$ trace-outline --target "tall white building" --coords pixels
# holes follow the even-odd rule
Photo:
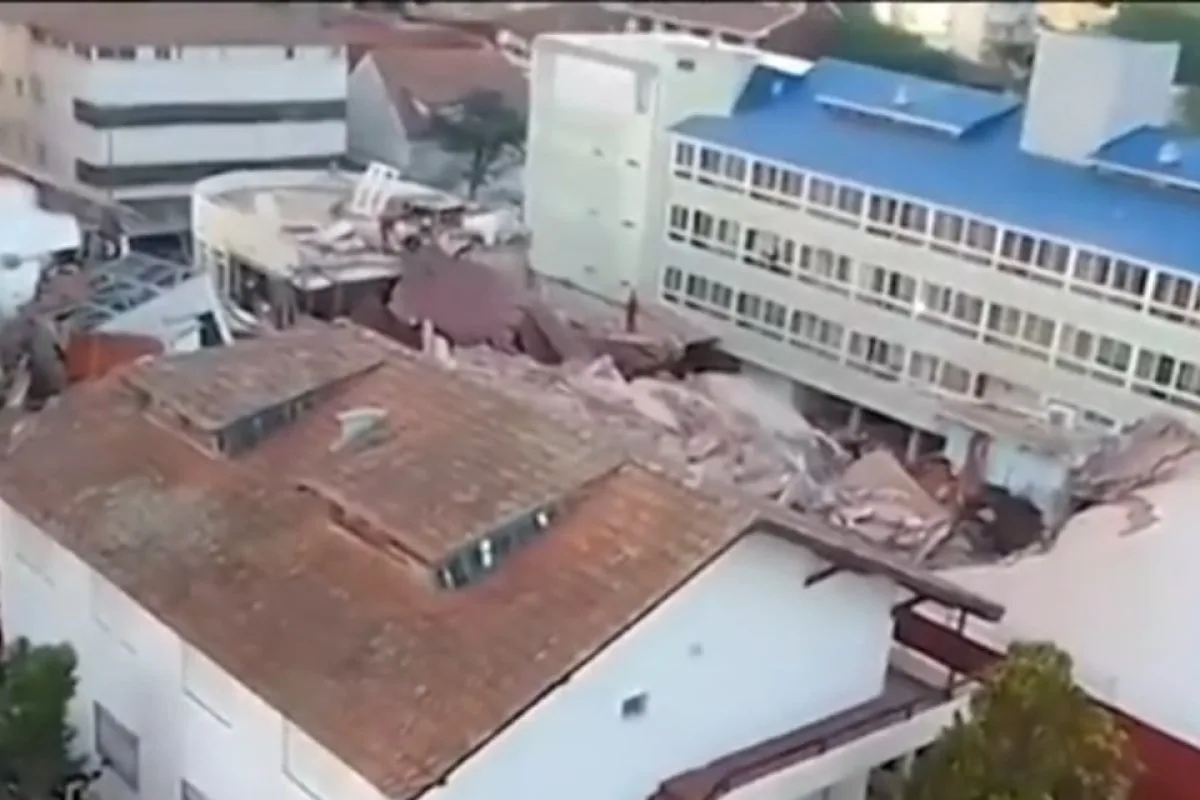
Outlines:
[[[968,398],[1039,414],[1060,425],[1105,426],[1165,410],[1200,419],[1200,361],[1194,355],[1200,318],[1200,250],[1193,232],[1200,221],[1200,146],[1166,127],[1178,47],[1047,32],[1042,38],[1028,101],[833,61],[784,69],[743,53],[665,43],[654,37],[547,38],[535,55],[528,191],[536,268],[617,297],[636,289],[673,304],[794,393],[810,386],[928,430],[935,429],[946,398]],[[585,75],[589,92],[569,92]]]
[[[601,436],[564,428],[489,387],[450,372],[396,343],[355,327],[312,323],[277,335],[144,364],[63,397],[11,442],[0,472],[0,608],[5,636],[71,642],[79,653],[80,681],[73,717],[85,746],[111,764],[100,788],[107,800],[276,798],[280,800],[484,800],[649,798],[671,777],[740,753],[715,776],[719,791],[697,794],[674,781],[657,798],[785,797],[862,800],[869,770],[929,743],[962,707],[963,696],[921,680],[917,664],[892,650],[893,610],[916,600],[998,620],[1002,608],[956,588],[872,543],[805,517],[702,491],[608,448]]]
[[[894,26],[921,37],[932,46],[950,51],[962,57],[975,61],[987,61],[999,46],[1016,45],[1032,46],[1036,36],[1039,18],[1036,2],[873,2],[871,7],[875,17],[883,24]]]
[[[244,2],[218,8],[204,3],[153,4],[113,3],[102,6],[79,3],[41,4],[7,3],[0,7],[0,105],[6,109],[0,132],[0,149],[50,175],[78,182],[146,210],[183,206],[192,183],[207,176],[240,168],[325,166],[345,153],[346,54],[338,34],[314,7]]]

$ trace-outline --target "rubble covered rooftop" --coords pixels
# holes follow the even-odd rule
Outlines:
[[[259,265],[275,270],[288,270],[285,276],[304,288],[320,288],[336,283],[399,275],[402,267],[403,239],[417,228],[417,218],[433,220],[453,214],[456,228],[467,211],[467,203],[454,195],[401,179],[397,170],[374,163],[363,174],[347,173],[335,168],[325,171],[254,171],[220,176],[222,187],[208,196],[209,201],[253,218],[256,224],[275,231],[289,252],[286,258],[275,258]],[[241,254],[253,259],[254,253]]]
[[[668,469],[616,450],[607,431],[592,426],[567,427],[484,384],[444,369],[433,360],[356,326],[310,324],[257,341],[132,367],[76,387],[13,431],[0,475],[5,500],[392,797],[414,797],[442,779],[462,759],[741,537],[755,532],[786,538],[840,567],[889,576],[916,593],[996,618],[1001,609],[824,522],[685,484]],[[238,448],[189,424],[189,416],[216,426],[233,420],[244,439]],[[223,404],[221,391],[246,395]]]

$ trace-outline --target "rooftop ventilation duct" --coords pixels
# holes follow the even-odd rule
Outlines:
[[[356,408],[338,414],[337,419],[340,426],[340,436],[331,449],[334,452],[371,443],[383,432],[386,413],[385,409],[375,408]]]
[[[1157,160],[1160,165],[1170,166],[1179,164],[1182,159],[1182,152],[1180,147],[1175,141],[1166,141],[1160,148],[1157,155]]]

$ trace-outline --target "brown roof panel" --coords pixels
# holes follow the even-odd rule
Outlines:
[[[526,108],[528,95],[527,81],[523,72],[511,63],[498,50],[473,47],[388,47],[374,50],[370,55],[386,87],[394,99],[405,93],[427,106],[435,107],[459,102],[475,91],[491,91],[500,94],[512,108],[519,110]]]
[[[64,2],[60,3],[0,3],[0,21],[34,27],[46,35],[73,44],[100,47],[243,45],[263,45],[296,46],[343,43],[354,40],[354,32],[338,30],[339,15],[314,3],[216,3],[194,2],[148,3],[117,2],[97,3]]]
[[[795,19],[803,13],[807,3],[725,2],[699,3],[695,2],[648,2],[644,3],[627,4],[629,13],[650,17],[685,27],[700,26],[734,32],[744,35],[763,35],[782,24]]]
[[[339,359],[376,367],[334,388],[298,419],[236,457],[217,458],[144,413],[142,398],[118,375],[79,385],[21,428],[0,465],[0,489],[6,501],[391,797],[418,796],[748,531],[758,512],[739,500],[686,487],[655,468],[603,461],[589,431],[566,431],[509,404],[487,387],[444,372],[421,356],[366,330],[339,324],[293,331],[207,353],[167,359],[153,371],[185,403],[187,391],[206,393],[211,382],[247,392],[255,401],[225,406],[207,398],[200,406],[211,419],[229,418],[262,401],[346,372],[325,372]],[[464,527],[566,488],[570,497],[545,533],[513,552],[486,578],[460,590],[439,590],[330,519],[327,499],[297,486],[320,473],[340,432],[339,414],[366,406],[384,409],[391,440],[384,440],[373,463],[334,460],[335,479],[396,518],[404,506],[414,515],[405,534],[424,527],[451,534],[445,520]],[[919,591],[921,572],[823,529],[797,533],[795,541],[848,568],[880,571]],[[440,547],[446,540],[432,537],[421,546]]]
[[[436,590],[331,523],[321,498],[295,489],[296,479],[327,453],[339,430],[335,414],[368,402],[387,409],[393,420],[425,421],[436,430],[428,443],[412,432],[414,449],[448,441],[456,419],[463,438],[512,421],[483,386],[470,390],[390,343],[380,352],[409,363],[393,373],[377,369],[255,449],[235,459],[215,459],[144,415],[121,381],[110,378],[81,386],[29,424],[0,470],[5,499],[389,795],[411,798],[443,777],[462,759],[701,568],[737,537],[742,517],[734,502],[697,493],[638,465],[618,466],[578,495],[549,530],[485,580],[459,591]],[[426,496],[415,495],[408,471],[391,475],[392,489],[430,520],[438,507],[453,513],[455,487],[424,484]],[[495,461],[475,468],[504,473],[510,461],[494,450]],[[538,435],[566,443],[569,436],[538,423]],[[288,351],[294,357],[317,343],[302,336]],[[215,352],[244,361],[240,345]],[[437,419],[417,420],[419,410],[438,407]],[[531,436],[528,420],[517,420],[517,430]]]
[[[377,347],[365,342],[352,329],[315,324],[283,335],[266,337],[246,342],[230,351],[222,349],[206,349],[140,365],[126,375],[125,380],[147,400],[186,418],[187,425],[204,432],[214,432],[267,407],[295,399],[367,371],[384,360]]]
[[[346,403],[369,406],[378,396],[404,398],[402,403],[388,402],[383,441],[370,447],[335,452],[302,471],[302,484],[345,509],[348,514],[365,520],[423,563],[436,568],[451,554],[517,516],[573,499],[580,490],[613,470],[620,462],[619,455],[589,442],[587,437],[550,422],[546,417],[505,396],[480,391],[478,385],[456,374],[435,370],[412,358],[394,357],[363,385],[347,391]]]

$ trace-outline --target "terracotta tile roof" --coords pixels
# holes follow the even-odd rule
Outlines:
[[[443,777],[453,766],[736,539],[741,516],[734,503],[702,496],[640,466],[621,465],[582,492],[548,532],[474,587],[455,591],[434,589],[343,530],[331,526],[321,498],[297,490],[291,481],[327,454],[339,428],[334,413],[370,402],[396,414],[395,435],[419,448],[451,443],[456,419],[463,437],[498,436],[497,443],[515,444],[522,436],[566,441],[569,434],[515,413],[478,386],[475,399],[464,382],[387,345],[388,361],[279,434],[237,460],[216,459],[145,416],[118,376],[82,386],[31,423],[0,470],[4,498],[391,796],[411,797]],[[429,468],[414,484],[404,471],[378,489],[415,498],[413,509],[447,507],[474,484],[467,473],[438,491]],[[498,484],[493,474],[514,468],[491,446],[497,461],[472,465],[491,493]],[[418,410],[439,408],[432,434],[407,426]],[[218,353],[246,365],[242,344]],[[293,354],[315,343],[304,336],[288,348]],[[496,420],[518,423],[515,436]]]
[[[174,367],[139,367],[73,388],[58,404],[23,422],[0,466],[3,498],[390,796],[412,798],[445,777],[457,764],[732,544],[760,514],[740,500],[690,489],[656,469],[632,462],[605,462],[602,433],[562,429],[370,332],[347,326],[316,326],[252,343],[167,361]],[[391,543],[436,556],[454,541],[425,534],[425,525],[450,536],[443,519],[470,528],[559,491],[567,492],[546,532],[513,552],[486,578],[461,590],[435,589],[427,569],[386,555]],[[215,388],[249,388],[259,404],[290,398],[322,376],[344,377],[319,403],[237,458],[217,456],[146,412],[145,391],[158,392],[187,409],[185,386],[204,393],[201,417],[214,423],[244,412],[249,402],[221,405]],[[773,521],[765,533],[786,537],[847,568],[881,572],[934,597],[981,607],[984,603],[827,527],[811,530],[794,514],[792,528]],[[380,542],[332,521],[328,499],[299,484],[329,479],[389,526]],[[386,410],[386,438],[340,460],[330,452],[340,433],[339,412],[367,407]],[[329,368],[347,355],[358,374]],[[415,518],[398,519],[405,502]]]
[[[352,69],[365,55],[374,50],[392,48],[437,49],[450,49],[457,48],[478,49],[490,46],[490,37],[456,27],[432,22],[398,22],[393,15],[387,15],[350,9],[345,9],[343,17],[336,22],[337,28],[346,35],[348,41],[355,42],[348,49],[349,65]]]
[[[412,48],[378,48],[370,54],[386,87],[394,99],[406,95],[428,107],[442,106],[460,101],[474,91],[493,91],[499,93],[515,110],[527,107],[528,85],[524,73],[506,59],[502,53],[494,49],[453,47],[449,48]]]
[[[364,340],[354,328],[314,326],[294,330],[286,336],[262,338],[246,342],[231,350],[206,349],[141,365],[125,378],[134,389],[152,396],[155,405],[167,407],[172,413],[184,416],[191,427],[206,432],[214,432],[242,419],[269,404],[294,399],[339,382],[382,363],[384,357],[377,344]]]
[[[597,3],[558,3],[546,6],[529,8],[496,18],[492,23],[498,31],[506,31],[528,42],[541,34],[564,33],[602,33],[623,31],[627,14],[607,9]]]
[[[620,4],[628,7],[628,13],[654,18],[682,26],[700,26],[725,30],[747,36],[758,36],[765,35],[777,27],[796,18],[805,12],[806,3],[722,2],[703,3],[693,2],[648,3]]]
[[[346,35],[337,29],[338,14],[315,4],[235,3],[217,5],[203,2],[150,3],[112,2],[101,4],[73,2],[55,3],[7,3],[0,3],[0,21],[35,26],[46,34],[69,43],[102,47],[173,45],[316,45],[346,41]]]

